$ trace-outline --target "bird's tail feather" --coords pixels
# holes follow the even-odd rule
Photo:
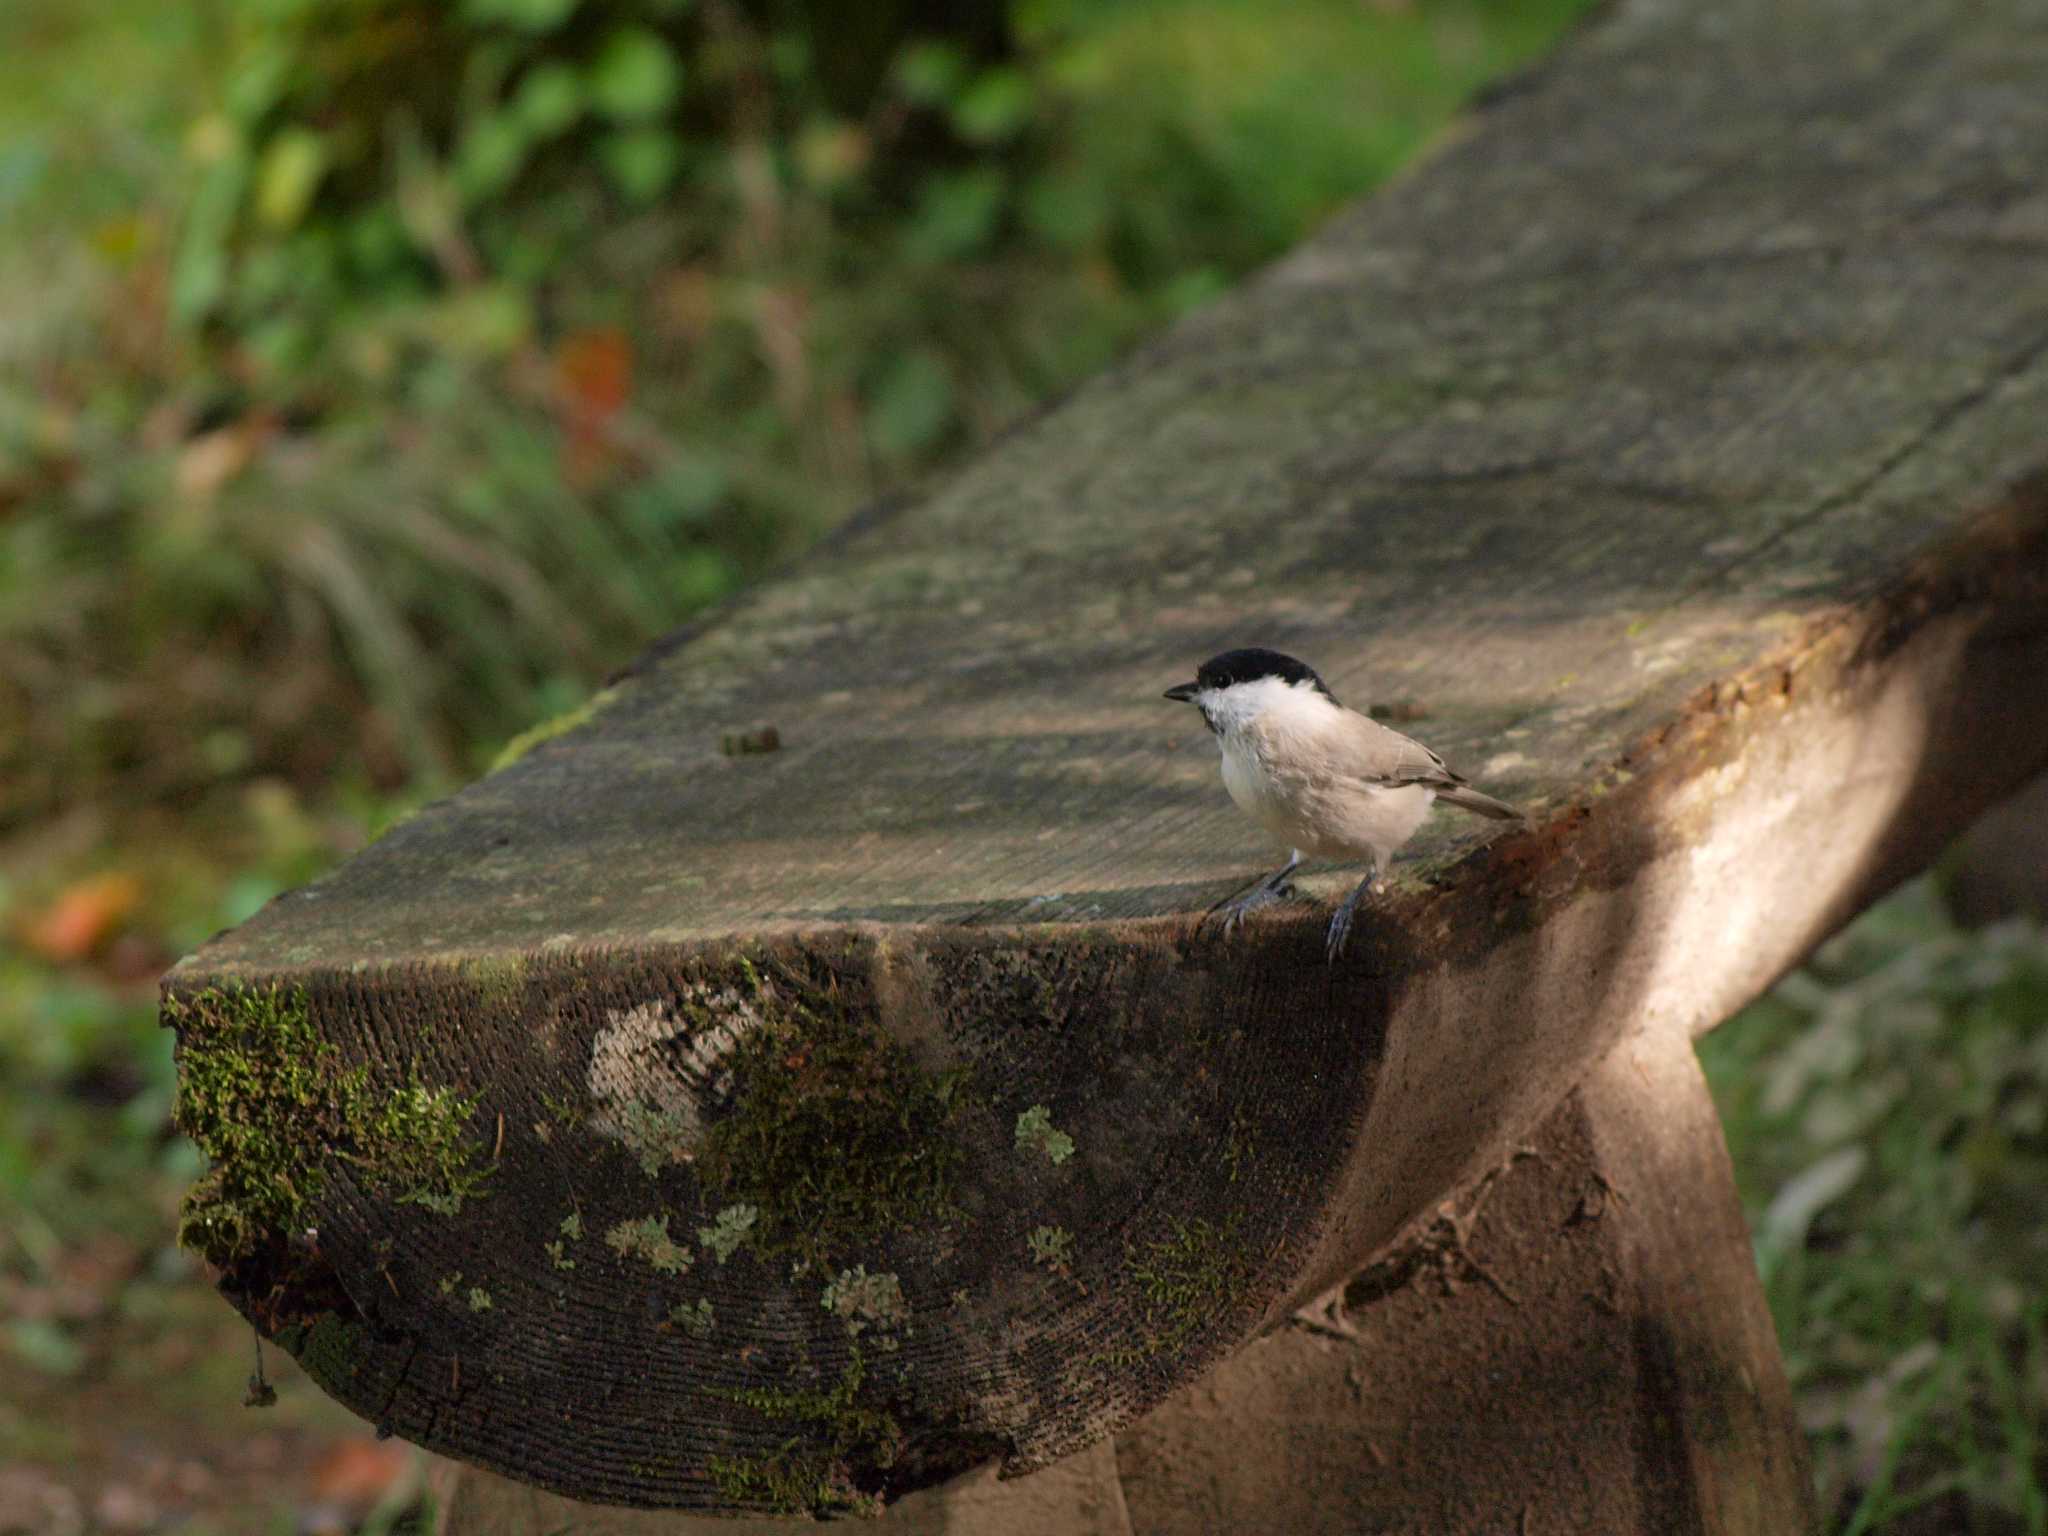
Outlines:
[[[1454,805],[1493,819],[1524,819],[1520,810],[1467,785],[1458,785],[1436,790],[1436,798],[1439,802]]]

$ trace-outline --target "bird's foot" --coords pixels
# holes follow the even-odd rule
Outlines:
[[[1342,956],[1352,928],[1357,909],[1363,899],[1377,890],[1380,883],[1375,875],[1360,883],[1336,910],[1331,919],[1326,938],[1326,958],[1329,963],[1334,963]]]
[[[1336,962],[1341,956],[1347,942],[1354,915],[1353,904],[1346,902],[1333,915],[1326,935],[1326,958],[1331,963]]]
[[[1213,907],[1203,918],[1203,926],[1219,925],[1222,936],[1227,938],[1236,932],[1249,914],[1291,899],[1296,895],[1293,885],[1284,882],[1279,884],[1263,881]]]

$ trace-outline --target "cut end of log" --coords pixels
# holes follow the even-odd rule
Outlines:
[[[914,952],[880,933],[829,933],[771,946],[542,955],[523,965],[308,974],[288,986],[185,979],[166,996],[181,1061],[180,1122],[213,1162],[186,1205],[184,1240],[219,1266],[228,1297],[331,1392],[383,1428],[590,1499],[762,1512],[853,1513],[996,1456],[1024,1470],[1100,1437],[1249,1333],[1310,1241],[1332,1167],[1319,1151],[1344,1140],[1372,1059],[1371,995],[1332,1012],[1325,966],[1295,955],[1248,994],[1159,933],[1136,940],[1105,932],[1084,943],[952,934]]]

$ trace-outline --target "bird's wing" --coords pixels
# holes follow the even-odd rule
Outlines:
[[[1371,784],[1393,787],[1418,784],[1434,788],[1462,787],[1467,781],[1449,768],[1442,758],[1427,746],[1364,715],[1346,709],[1340,728],[1343,742],[1342,755],[1335,765],[1343,775]]]

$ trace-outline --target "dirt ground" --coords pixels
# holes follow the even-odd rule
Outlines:
[[[361,1422],[327,1398],[282,1353],[265,1347],[262,1367],[277,1397],[270,1407],[245,1406],[253,1365],[253,1335],[196,1271],[124,1287],[104,1314],[77,1333],[85,1355],[69,1376],[10,1368],[0,1395],[0,1536],[80,1536],[174,1531],[186,1536],[337,1536],[340,1532],[402,1530],[418,1504],[425,1457],[399,1441],[378,1442]]]

